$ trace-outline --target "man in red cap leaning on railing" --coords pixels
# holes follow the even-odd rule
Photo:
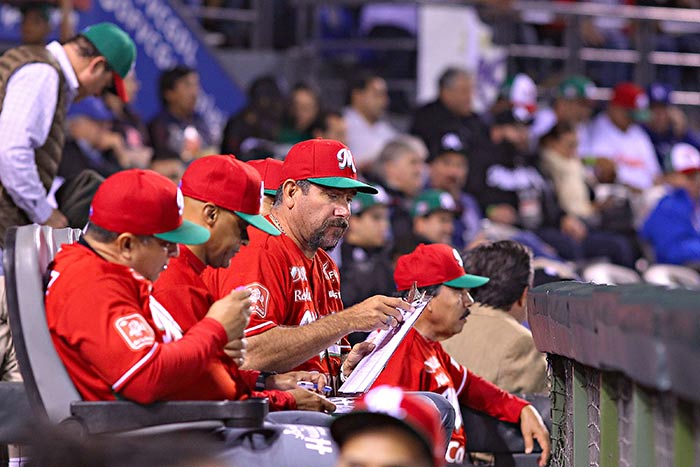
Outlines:
[[[55,257],[45,298],[47,320],[54,345],[78,391],[85,400],[114,400],[118,397],[141,403],[172,399],[184,388],[195,385],[206,371],[208,362],[217,356],[226,343],[240,336],[247,323],[250,311],[250,291],[234,290],[214,304],[200,321],[182,335],[172,317],[151,295],[152,285],[169,261],[179,253],[178,244],[202,244],[210,238],[208,230],[182,219],[183,197],[181,191],[167,178],[149,170],[127,170],[111,176],[99,187],[93,200],[86,232],[78,243],[63,246]]]
[[[508,393],[473,373],[450,357],[439,342],[460,333],[469,314],[469,308],[474,302],[469,293],[469,289],[484,285],[490,279],[465,273],[460,255],[453,247],[444,244],[420,245],[412,253],[400,257],[397,262],[394,277],[399,292],[408,292],[415,283],[419,290],[433,297],[388,362],[386,367],[375,381],[374,386],[386,384],[398,386],[411,391],[428,391],[442,395],[454,406],[456,416],[455,427],[445,456],[446,462],[461,463],[465,453],[465,437],[460,408],[461,404],[511,423],[519,423],[525,441],[526,451],[532,451],[533,438],[537,439],[543,451],[538,463],[542,467],[546,465],[549,455],[549,433],[536,409],[526,401]]]
[[[350,349],[343,337],[354,331],[369,331],[379,328],[386,329],[403,319],[397,307],[408,310],[409,305],[400,299],[382,296],[375,296],[345,310],[341,299],[338,267],[325,251],[334,248],[347,229],[351,200],[358,191],[376,194],[376,189],[358,180],[352,155],[346,146],[335,140],[314,139],[301,142],[291,148],[282,167],[281,182],[269,218],[283,234],[277,237],[254,230],[250,231],[250,244],[240,250],[229,268],[217,270],[206,278],[215,297],[224,296],[241,284],[252,290],[250,323],[246,331],[248,346],[244,367],[270,371],[286,371],[294,368],[321,372],[335,377],[341,373],[341,354]],[[362,354],[372,348],[364,342],[349,358],[348,367],[352,368]]]
[[[248,244],[247,226],[251,226],[275,237],[281,233],[259,214],[264,186],[258,173],[254,168],[230,155],[211,155],[195,160],[185,171],[180,185],[184,198],[184,219],[209,230],[209,240],[199,245],[181,246],[179,256],[171,260],[166,271],[162,273],[154,285],[153,296],[170,313],[183,333],[195,326],[208,312],[215,302],[200,276],[207,266],[218,268],[227,267],[242,245]],[[271,410],[295,409],[331,411],[335,408],[329,401],[297,385],[298,381],[312,382],[322,389],[326,382],[324,375],[299,372],[268,376],[258,371],[238,370],[245,357],[245,340],[242,333],[230,343],[228,348],[239,352],[236,362],[221,349],[219,356],[208,363],[207,371],[194,385],[183,387],[176,397],[183,399],[235,400],[251,397],[268,397]]]

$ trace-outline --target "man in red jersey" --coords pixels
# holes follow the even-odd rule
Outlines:
[[[179,189],[166,178],[149,170],[126,170],[110,177],[98,188],[92,203],[86,233],[78,243],[64,246],[55,257],[45,298],[47,320],[54,345],[79,393],[87,400],[112,400],[120,398],[142,403],[175,399],[187,388],[196,385],[206,370],[209,361],[217,356],[226,343],[241,334],[247,323],[250,311],[249,290],[233,291],[214,304],[198,323],[182,334],[171,316],[151,295],[152,283],[165,268],[170,258],[178,256],[178,244],[200,244],[209,240],[209,231],[182,219],[183,197]]]
[[[229,155],[212,155],[195,160],[184,173],[180,186],[184,199],[184,219],[206,229],[211,234],[208,241],[198,245],[180,246],[180,256],[173,258],[154,285],[153,295],[168,311],[185,333],[199,322],[213,305],[214,300],[200,276],[207,266],[218,268],[227,267],[242,245],[248,242],[246,227],[249,225],[276,237],[281,233],[259,214],[263,185],[259,174],[254,168]],[[237,362],[223,352],[208,363],[208,370],[193,386],[184,388],[180,396],[185,399],[244,399],[248,397],[268,397],[271,410],[294,409],[332,411],[335,406],[323,398],[296,385],[298,381],[312,382],[322,389],[326,382],[324,375],[305,372],[295,372],[282,375],[267,375],[258,371],[238,370],[245,354],[245,340],[242,335],[228,345],[241,352]]]
[[[526,401],[508,393],[473,373],[450,357],[439,342],[461,332],[469,312],[469,308],[474,302],[469,293],[469,289],[483,285],[490,279],[484,277],[466,274],[459,253],[452,247],[443,244],[421,245],[413,252],[398,259],[394,275],[398,291],[408,291],[415,282],[421,291],[425,291],[433,297],[388,362],[386,367],[373,385],[392,385],[413,391],[430,391],[444,396],[454,407],[456,416],[455,428],[445,456],[448,463],[461,463],[465,453],[465,437],[460,408],[460,404],[486,413],[501,420],[513,423],[519,422],[528,454],[533,448],[533,438],[537,439],[542,449],[538,464],[543,467],[547,464],[550,450],[549,433],[536,409]]]
[[[314,139],[298,143],[291,148],[282,167],[282,180],[269,219],[283,232],[278,238],[255,230],[250,231],[250,243],[233,259],[230,267],[210,274],[207,282],[216,298],[223,296],[242,284],[251,289],[251,318],[246,334],[248,344],[245,367],[271,371],[286,371],[294,368],[316,371],[335,376],[340,375],[341,353],[349,350],[348,341],[340,342],[349,332],[385,329],[403,320],[398,308],[407,309],[411,307],[400,299],[377,295],[345,310],[342,304],[338,268],[325,250],[334,248],[347,229],[351,200],[357,191],[376,193],[374,188],[358,180],[352,155],[346,146],[335,140]],[[362,354],[370,349],[371,345],[362,343],[349,358],[348,367],[352,367]]]

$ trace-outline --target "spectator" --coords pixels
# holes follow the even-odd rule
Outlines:
[[[179,255],[178,244],[202,244],[210,238],[208,230],[182,219],[182,193],[169,180],[153,172],[134,169],[120,172],[105,180],[94,197],[88,226],[80,242],[65,246],[58,252],[52,265],[51,278],[45,297],[47,321],[54,345],[78,391],[85,400],[114,400],[118,398],[143,403],[169,399],[187,387],[196,386],[211,359],[216,357],[226,343],[242,334],[250,312],[250,291],[234,291],[212,306],[204,319],[181,335],[166,309],[152,305],[151,285],[165,268],[170,258]],[[84,290],[93,292],[91,301],[85,299]]]
[[[488,134],[487,128],[478,115],[474,113],[472,105],[474,81],[473,75],[464,69],[456,68],[447,68],[438,80],[439,93],[438,99],[419,108],[414,115],[410,133],[419,136],[428,147],[437,147],[439,140],[446,131],[456,132],[466,147],[476,147],[484,141],[484,136]]]
[[[343,115],[339,112],[331,110],[329,111],[322,112],[312,126],[311,131],[313,138],[332,139],[347,144],[347,124]]]
[[[255,168],[259,173],[263,180],[264,184],[264,189],[261,210],[260,209],[262,215],[268,215],[273,205],[277,190],[281,182],[282,161],[271,158],[249,161],[248,164]]]
[[[368,466],[423,467],[441,467],[445,463],[443,450],[444,438],[437,410],[419,396],[405,393],[401,389],[388,386],[380,386],[370,391],[359,400],[351,413],[335,419],[331,426],[331,434],[341,450],[336,467]]]
[[[639,86],[629,82],[624,82],[616,85],[606,111],[601,113],[592,121],[590,131],[590,147],[582,149],[582,154],[596,158],[609,158],[614,162],[617,168],[617,178],[620,183],[627,185],[636,190],[643,190],[651,187],[661,173],[652,142],[642,128],[634,121],[646,121],[649,116],[647,96]]]
[[[551,108],[541,108],[535,112],[533,124],[530,129],[531,148],[537,148],[540,138],[549,132],[558,122],[565,122],[571,125],[576,129],[580,147],[587,147],[588,129],[588,124],[591,118],[593,107],[591,99],[595,86],[593,82],[584,76],[574,75],[563,80],[556,89],[555,96]]]
[[[527,293],[532,284],[534,274],[531,250],[515,241],[506,240],[493,243],[482,244],[467,252],[464,261],[465,268],[472,273],[491,278],[486,284],[471,291],[476,303],[469,308],[469,317],[462,331],[442,343],[445,350],[462,365],[506,391],[513,393],[547,393],[546,373],[547,365],[545,355],[537,351],[530,331],[523,324],[527,319]]]
[[[389,104],[389,99],[385,80],[376,75],[368,74],[352,81],[349,86],[348,105],[344,111],[344,116],[347,126],[347,143],[355,155],[358,168],[364,172],[377,158],[381,150],[386,144],[397,136],[397,130],[383,118]]]
[[[318,95],[310,86],[302,83],[297,83],[292,89],[287,108],[284,122],[277,140],[281,143],[293,145],[298,142],[312,138],[312,128],[320,113],[320,107]]]
[[[251,318],[246,336],[248,342],[246,368],[270,371],[286,371],[292,368],[322,372],[334,378],[340,373],[341,360],[349,349],[343,337],[354,331],[368,331],[379,328],[386,329],[403,315],[397,310],[408,308],[407,304],[398,299],[378,295],[345,310],[341,299],[339,273],[335,264],[325,251],[335,247],[347,229],[351,201],[356,192],[377,193],[374,188],[357,180],[352,154],[347,147],[336,141],[315,139],[294,145],[284,160],[281,177],[282,181],[269,217],[283,234],[277,238],[251,230],[249,245],[241,249],[228,268],[212,272],[207,283],[215,297],[224,296],[235,287],[248,284],[253,291],[252,307],[255,312]],[[371,345],[356,346],[347,358],[353,366],[365,352],[371,350]]]
[[[465,273],[459,253],[447,245],[429,245],[421,245],[412,253],[399,258],[394,275],[398,291],[405,293],[416,283],[420,291],[426,291],[433,297],[388,362],[386,367],[374,383],[374,387],[386,384],[398,386],[406,390],[428,391],[443,395],[454,407],[456,414],[455,428],[445,456],[446,461],[462,463],[465,452],[465,439],[460,404],[512,423],[519,423],[525,440],[526,452],[532,452],[533,438],[537,439],[543,451],[539,461],[540,467],[547,465],[550,449],[549,434],[538,412],[525,401],[509,394],[459,364],[446,353],[440,342],[460,332],[469,313],[469,307],[474,303],[469,293],[470,289],[484,285],[490,279]]]
[[[140,116],[131,105],[136,100],[140,85],[134,69],[124,78],[124,86],[128,101],[124,102],[111,92],[107,92],[103,96],[104,102],[113,114],[112,130],[121,135],[124,141],[129,161],[126,166],[130,168],[148,168],[153,155],[153,149],[150,145],[147,129]]]
[[[552,180],[560,206],[567,215],[576,217],[584,222],[592,235],[597,236],[596,231],[614,233],[629,237],[627,241],[607,235],[608,238],[601,238],[601,242],[608,243],[611,247],[609,251],[619,264],[629,264],[627,260],[621,259],[619,253],[631,250],[624,243],[634,242],[635,235],[631,208],[625,198],[604,194],[605,183],[598,183],[593,187],[598,193],[598,202],[593,202],[591,198],[595,196],[587,184],[585,169],[577,151],[577,133],[573,127],[566,123],[559,123],[542,138],[540,159],[543,172]],[[605,159],[599,159],[597,174],[605,170]],[[624,193],[624,187],[617,187],[622,189]],[[609,187],[614,187],[614,182]]]
[[[686,143],[678,143],[673,147],[670,157],[671,169],[676,176],[676,187],[658,203],[644,223],[640,233],[642,237],[652,245],[658,262],[675,264],[696,263],[700,260],[700,224],[698,216],[700,209],[700,154],[698,150]]]
[[[51,14],[52,6],[47,2],[36,1],[34,2],[21,2],[23,3],[20,9],[22,16],[20,30],[22,45],[35,45],[42,46],[47,43],[52,30],[51,25]],[[73,0],[60,0],[57,2],[60,9],[61,19],[59,31],[59,41],[67,41],[75,34],[71,17],[73,13]]]
[[[469,162],[467,153],[470,149],[465,147],[458,135],[450,132],[443,135],[440,139],[440,145],[432,150],[427,160],[429,169],[429,184],[431,188],[448,192],[456,202],[457,206],[452,239],[449,243],[461,250],[474,240],[479,232],[483,215],[476,199],[471,195],[463,191],[466,184],[469,171]]]
[[[151,162],[150,169],[164,176],[172,181],[175,185],[179,184],[186,167],[185,164],[180,157],[173,153],[162,157],[154,157]]]
[[[123,138],[117,133],[111,131],[113,116],[102,100],[96,97],[88,97],[72,107],[67,117],[68,138],[63,150],[63,155],[58,170],[58,175],[66,180],[72,179],[86,169],[93,169],[103,177],[107,177],[127,167],[128,160],[124,151],[125,147]]]
[[[192,163],[185,172],[181,185],[184,202],[183,218],[207,230],[210,235],[205,243],[180,247],[180,255],[170,261],[168,267],[154,284],[153,299],[167,310],[175,321],[176,333],[172,340],[184,335],[206,316],[216,303],[201,277],[205,267],[219,268],[228,267],[232,257],[236,255],[241,246],[248,243],[247,227],[253,227],[276,237],[280,232],[259,214],[262,181],[257,171],[231,156],[207,156]],[[305,372],[271,376],[255,371],[243,371],[238,369],[243,363],[246,354],[242,329],[226,346],[227,354],[222,351],[206,365],[206,369],[195,384],[183,387],[172,395],[178,399],[231,400],[253,397],[263,397],[269,400],[271,410],[297,409],[304,410],[332,410],[334,405],[305,389],[296,387],[296,381],[314,381],[322,388],[326,381],[322,375]]]
[[[268,157],[273,151],[274,143],[277,139],[280,130],[283,114],[283,95],[274,76],[264,76],[253,81],[248,91],[249,104],[240,112],[228,119],[224,129],[221,146],[221,154],[236,154],[242,160],[248,160]]]
[[[655,82],[647,87],[647,94],[650,104],[650,118],[643,126],[653,145],[659,165],[662,169],[667,167],[671,149],[676,143],[684,142],[700,149],[700,141],[691,134],[688,128],[688,118],[680,108],[672,105],[671,98],[673,91],[671,85]]]
[[[390,200],[389,204],[391,211],[391,225],[394,236],[399,236],[409,233],[412,229],[412,222],[410,211],[413,198],[420,192],[424,183],[424,176],[426,168],[425,162],[427,155],[427,150],[420,140],[411,136],[403,135],[388,143],[381,151],[375,163],[373,172],[374,180],[384,188]]]
[[[388,197],[381,189],[378,195],[359,193],[353,198],[348,230],[344,240],[340,243],[338,267],[342,278],[341,291],[344,306],[349,307],[374,295],[391,295],[394,289],[392,264],[388,246],[390,222],[389,223]],[[354,333],[350,335],[351,345],[363,341],[367,333]]]
[[[200,90],[198,73],[193,69],[183,65],[178,65],[161,73],[159,81],[159,93],[162,109],[148,124],[149,136],[154,149],[154,161],[165,159],[179,159],[186,164],[203,155],[214,153],[213,144],[213,134],[203,118],[196,110],[196,105]]]
[[[419,195],[414,201],[411,214],[413,218],[413,231],[418,237],[426,240],[430,243],[441,243],[450,244],[454,230],[454,223],[457,213],[457,206],[453,198],[448,192],[439,190],[426,190]]]
[[[22,225],[34,222],[55,227],[66,227],[67,217],[48,202],[47,193],[57,172],[64,140],[64,121],[70,103],[90,95],[98,95],[113,82],[121,82],[133,65],[136,53],[134,43],[124,31],[110,23],[101,23],[90,27],[63,45],[53,42],[43,48],[15,48],[5,53],[0,59],[1,70],[0,87],[4,96],[0,113],[0,221],[0,249],[4,244],[5,232],[11,225]]]

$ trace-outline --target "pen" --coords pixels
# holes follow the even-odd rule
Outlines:
[[[315,383],[304,381],[300,381],[296,383],[298,386],[308,390],[314,390],[318,389],[318,385]],[[323,392],[326,393],[330,393],[332,390],[331,386],[325,385],[323,388]]]

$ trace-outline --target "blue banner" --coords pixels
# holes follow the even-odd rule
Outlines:
[[[107,21],[120,25],[134,40],[137,48],[136,74],[141,84],[141,89],[133,105],[146,122],[162,108],[158,91],[158,79],[161,72],[178,64],[183,64],[197,70],[200,77],[201,92],[197,104],[197,109],[207,121],[218,139],[228,117],[242,108],[246,99],[245,94],[227,73],[204,44],[188,25],[189,19],[185,19],[166,0],[93,0],[89,10],[79,12],[77,30],[98,22]],[[2,5],[0,9],[0,40],[19,40],[19,23],[21,18],[17,9]],[[51,20],[55,25],[57,17],[54,13]]]

